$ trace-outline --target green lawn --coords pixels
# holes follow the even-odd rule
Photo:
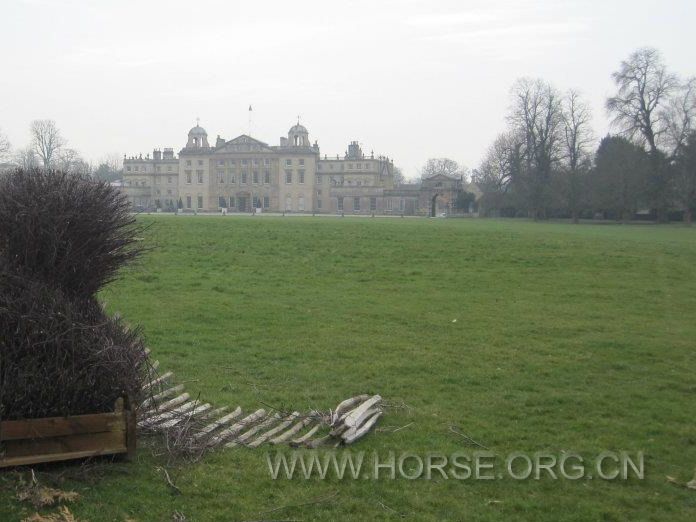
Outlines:
[[[605,450],[643,451],[646,456],[646,480],[423,480],[270,480],[263,449],[234,449],[208,455],[202,463],[179,465],[169,471],[183,494],[174,497],[157,469],[165,461],[142,447],[135,463],[110,465],[97,480],[62,465],[48,470],[67,478],[62,487],[75,489],[83,496],[72,511],[86,520],[169,520],[176,509],[191,521],[280,520],[696,520],[696,492],[666,481],[667,474],[684,483],[692,478],[696,464],[696,229],[660,226],[580,225],[485,220],[232,217],[141,217],[150,224],[145,241],[156,248],[140,264],[102,294],[110,309],[143,326],[154,356],[193,392],[218,405],[240,405],[246,410],[265,403],[303,410],[334,407],[341,399],[362,392],[378,393],[391,403],[405,403],[410,408],[390,410],[380,421],[380,427],[411,425],[397,432],[373,432],[352,449],[373,452],[471,452],[478,449],[450,430],[452,425],[497,453],[569,450],[590,456]],[[16,474],[0,474],[0,520],[16,520],[30,509],[11,500]],[[337,493],[324,503],[309,502]]]

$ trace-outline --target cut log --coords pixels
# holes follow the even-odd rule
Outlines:
[[[276,437],[270,440],[268,443],[274,445],[279,444],[288,440],[295,435],[305,427],[311,423],[315,420],[313,417],[306,417],[294,425],[288,430]]]
[[[372,427],[377,422],[378,418],[382,415],[382,411],[377,410],[372,416],[368,418],[364,424],[357,429],[353,428],[345,432],[342,436],[342,438],[345,444],[350,444],[352,443],[366,434],[367,434]]]
[[[153,380],[143,386],[143,391],[148,391],[146,390],[155,389],[159,385],[167,381],[173,377],[173,372],[167,372],[156,379]]]
[[[144,400],[140,408],[142,410],[156,404],[165,398],[176,394],[177,393],[182,392],[184,388],[183,384],[179,384],[163,391]]]
[[[169,420],[157,425],[158,430],[171,428],[194,417],[211,409],[211,405],[207,403],[196,407],[192,410],[190,412],[175,416]]]
[[[293,447],[297,447],[305,443],[309,439],[318,431],[321,426],[322,425],[318,424],[313,427],[306,433],[302,436],[298,438],[291,441],[290,445]]]
[[[242,411],[240,407],[237,407],[234,411],[222,417],[211,423],[202,428],[199,432],[194,435],[194,439],[198,440],[202,438],[216,430],[228,424],[236,418],[240,416]]]
[[[255,448],[259,446],[268,440],[272,437],[284,430],[289,426],[299,417],[300,413],[296,411],[290,415],[285,418],[282,422],[272,429],[262,434],[249,443],[247,446],[251,448]]]
[[[348,428],[359,427],[366,419],[366,414],[370,409],[381,401],[381,397],[379,395],[375,395],[364,402],[359,406],[350,412],[345,418],[343,422]]]
[[[180,395],[164,403],[157,405],[153,408],[143,413],[141,417],[145,418],[167,411],[189,400],[190,396],[186,391]]]
[[[142,428],[153,427],[162,422],[187,412],[195,408],[198,403],[197,401],[190,401],[178,407],[143,420],[137,424]]]
[[[257,422],[266,415],[266,411],[263,409],[259,409],[228,428],[220,432],[208,441],[208,446],[215,446],[234,436],[247,427]]]
[[[254,435],[260,431],[276,423],[280,419],[280,415],[277,413],[269,416],[259,424],[253,427],[235,438],[235,440],[226,444],[225,447],[234,447],[239,444],[244,444]]]
[[[333,413],[331,421],[332,425],[344,414],[362,402],[368,399],[370,396],[366,394],[362,394],[345,400],[340,403],[339,404]]]
[[[333,436],[332,438],[331,435],[327,435],[316,439],[310,440],[304,443],[305,447],[313,449],[321,446],[327,443],[331,440],[333,440]]]

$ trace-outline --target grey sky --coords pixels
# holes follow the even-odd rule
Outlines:
[[[670,69],[682,76],[696,75],[694,23],[696,4],[693,0],[651,2],[640,0],[503,0],[493,1],[405,0],[277,2],[106,0],[2,0],[2,74],[0,78],[0,127],[15,147],[27,144],[29,121],[39,118],[54,118],[71,145],[93,161],[108,153],[146,154],[154,147],[182,147],[197,115],[213,140],[218,133],[227,139],[248,132],[248,105],[253,105],[252,135],[274,145],[299,116],[325,154],[343,153],[349,140],[358,139],[366,150],[392,157],[408,176],[415,176],[428,157],[448,157],[475,168],[489,143],[504,126],[510,85],[520,76],[544,77],[560,89],[577,88],[587,96],[594,108],[596,133],[601,136],[608,129],[602,101],[613,89],[609,75],[634,48],[649,46],[660,48]]]

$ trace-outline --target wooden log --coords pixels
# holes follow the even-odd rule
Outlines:
[[[207,445],[212,446],[218,445],[237,434],[247,427],[262,419],[266,415],[266,411],[263,409],[259,409],[231,426],[223,430],[209,440]]]
[[[313,417],[308,416],[299,421],[288,430],[276,437],[270,440],[268,443],[274,445],[282,443],[288,440],[293,436],[300,432],[303,428],[315,421]]]
[[[224,445],[228,448],[237,446],[239,444],[244,444],[254,435],[260,431],[276,423],[280,419],[280,415],[276,413],[267,417],[259,424],[251,428],[245,432],[235,438],[235,440]]]
[[[356,429],[357,428],[352,428],[345,432],[342,436],[342,438],[345,444],[350,444],[352,443],[366,434],[367,434],[372,427],[377,421],[383,412],[378,409],[372,416],[368,418],[364,424]]]
[[[187,412],[195,408],[198,403],[197,401],[189,401],[178,407],[170,410],[140,421],[138,425],[143,428],[153,427],[162,422]]]
[[[234,411],[224,416],[209,424],[204,427],[197,433],[193,436],[196,441],[206,436],[216,430],[228,424],[236,418],[240,416],[242,412],[241,408],[237,407]]]
[[[381,397],[379,395],[375,395],[364,402],[345,416],[343,423],[349,428],[357,427],[364,422],[366,413],[374,406],[381,401]]]
[[[165,412],[189,400],[190,396],[186,391],[180,395],[147,411],[143,413],[142,417],[144,418],[161,413],[161,412]]]
[[[179,384],[163,391],[144,400],[140,406],[141,410],[145,409],[152,405],[155,405],[163,399],[170,396],[183,391],[184,387],[183,384]]]
[[[200,414],[210,410],[212,406],[208,403],[197,406],[190,411],[180,415],[177,415],[170,419],[157,425],[156,427],[158,430],[162,430],[171,428],[181,423],[189,420]]]
[[[306,433],[302,436],[298,438],[291,441],[290,445],[293,447],[297,447],[303,444],[308,440],[318,431],[321,426],[322,425],[318,424],[313,427]]]
[[[159,385],[167,381],[173,377],[173,372],[167,372],[159,377],[147,383],[143,387],[143,391],[148,391],[146,390],[155,389]]]
[[[362,402],[368,399],[370,396],[366,394],[362,394],[345,400],[340,403],[334,411],[332,416],[331,423],[334,424],[341,416],[349,411]]]
[[[282,422],[270,430],[260,435],[249,443],[247,446],[251,448],[255,448],[259,446],[268,440],[272,437],[288,427],[299,417],[300,413],[296,411],[282,420]]]

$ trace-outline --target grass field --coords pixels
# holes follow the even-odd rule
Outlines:
[[[209,402],[250,408],[263,402],[302,410],[332,407],[344,398],[360,392],[379,393],[389,401],[410,406],[388,412],[379,426],[407,427],[395,433],[374,432],[353,448],[370,452],[473,452],[477,448],[449,429],[453,425],[500,456],[516,451],[576,451],[589,457],[605,450],[645,452],[646,480],[442,480],[270,480],[264,450],[230,450],[209,455],[201,463],[177,466],[169,472],[183,493],[174,496],[156,468],[165,462],[143,447],[135,463],[112,465],[97,477],[83,477],[64,466],[48,468],[54,476],[66,470],[64,488],[74,488],[83,497],[72,511],[86,520],[169,520],[176,509],[192,521],[281,520],[532,520],[537,521],[696,520],[696,492],[666,481],[667,474],[684,483],[692,478],[696,464],[696,230],[680,227],[542,224],[519,221],[465,220],[201,217],[142,217],[150,226],[145,241],[157,248],[104,293],[109,309],[142,324],[155,357]],[[16,474],[0,475],[0,520],[16,520],[31,510],[11,500]]]

